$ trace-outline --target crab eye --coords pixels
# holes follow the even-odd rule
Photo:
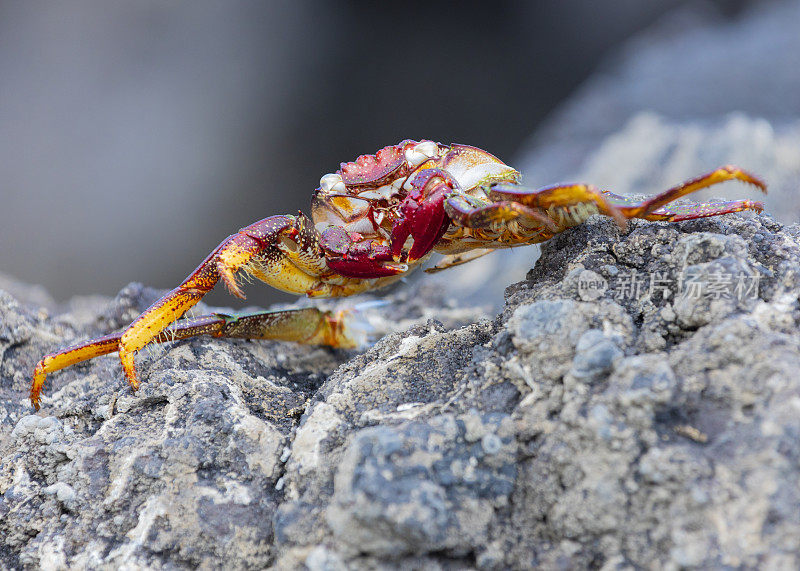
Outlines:
[[[412,167],[417,167],[429,158],[424,154],[415,150],[415,148],[412,148],[405,151],[405,158],[408,164]]]
[[[424,155],[428,158],[435,158],[438,154],[438,146],[436,142],[430,141],[424,141],[417,144],[414,148],[414,150]]]
[[[320,189],[325,192],[335,191],[338,192],[343,192],[347,191],[340,175],[333,173],[329,173],[320,178]]]
[[[405,151],[405,158],[409,165],[413,168],[438,155],[438,145],[432,141],[423,141]]]

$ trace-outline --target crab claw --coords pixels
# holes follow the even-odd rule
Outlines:
[[[320,244],[328,255],[327,262],[328,267],[343,276],[357,278],[376,278],[396,275],[402,273],[408,269],[407,264],[399,264],[394,262],[388,248],[371,240],[362,240],[362,235],[355,233],[349,233],[341,227],[331,226],[320,235]]]
[[[403,219],[393,227],[391,239],[391,253],[395,259],[399,259],[405,244],[409,236],[413,239],[413,243],[407,255],[406,262],[412,263],[422,258],[429,253],[448,228],[450,220],[444,209],[444,203],[448,193],[452,190],[444,181],[435,186],[432,191],[423,197],[420,193],[410,193],[401,208]]]

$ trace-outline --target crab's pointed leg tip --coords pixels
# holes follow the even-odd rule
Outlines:
[[[758,188],[765,194],[767,193],[767,188],[766,183],[762,180],[756,177],[751,177],[752,179],[750,182]]]
[[[767,192],[767,185],[761,178],[745,170],[739,168],[732,165],[729,165],[724,168],[734,176],[743,182],[754,185],[766,194]]]
[[[226,286],[230,294],[242,300],[246,300],[246,296],[235,280],[230,282],[226,281]]]
[[[767,194],[767,187],[765,182],[761,179],[756,176],[749,173],[745,171],[738,171],[741,173],[743,181],[756,187],[764,193]]]

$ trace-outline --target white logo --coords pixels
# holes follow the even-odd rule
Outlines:
[[[578,275],[577,284],[578,296],[584,301],[593,301],[601,297],[608,287],[607,281],[602,276],[591,270],[584,270]]]

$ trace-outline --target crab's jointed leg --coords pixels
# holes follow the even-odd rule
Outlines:
[[[592,214],[599,213],[612,217],[622,229],[627,225],[626,216],[614,205],[609,203],[604,194],[592,185],[582,184],[562,184],[549,186],[534,190],[516,185],[503,185],[492,186],[488,192],[489,197],[500,202],[505,201],[512,201],[529,207],[543,210],[555,223],[561,231],[581,223]]]
[[[748,210],[763,211],[763,204],[756,201],[744,200],[697,203],[683,205],[665,206],[671,202],[694,192],[728,180],[739,180],[755,186],[766,194],[766,186],[762,181],[753,175],[737,167],[728,165],[675,186],[650,198],[642,200],[617,195],[607,191],[602,192],[609,202],[620,209],[627,218],[635,217],[653,221],[663,221],[674,222],[701,218]]]
[[[456,194],[448,198],[445,202],[445,209],[450,219],[459,225],[469,228],[483,228],[488,227],[492,224],[518,220],[530,226],[537,226],[546,228],[552,232],[557,232],[558,228],[551,218],[540,210],[529,207],[519,202],[506,200],[485,204],[467,195]]]
[[[446,256],[433,266],[424,270],[425,272],[430,274],[437,273],[446,269],[462,265],[489,254],[495,251],[495,249],[489,248],[468,250],[462,253],[445,255]]]
[[[135,352],[143,348],[171,323],[178,319],[193,306],[222,279],[232,294],[244,299],[244,294],[236,282],[235,273],[242,269],[246,269],[255,256],[261,253],[269,254],[281,235],[290,236],[295,217],[287,216],[272,216],[246,227],[224,241],[177,287],[157,301],[131,323],[120,339],[118,351],[124,372],[132,388],[136,389],[139,385],[135,370],[134,359]],[[266,264],[284,261],[278,255],[261,257]],[[290,281],[292,277],[302,277],[303,272],[295,272],[295,276],[287,276]],[[262,263],[255,270],[263,274]],[[304,273],[310,282],[311,277]]]
[[[36,366],[31,394],[35,406],[43,383],[48,373],[102,354],[118,351],[126,378],[133,389],[139,386],[133,357],[137,351],[158,338],[161,333],[193,306],[222,279],[232,294],[245,298],[234,276],[239,270],[248,273],[279,289],[295,293],[313,292],[317,295],[336,295],[335,288],[320,278],[324,264],[323,256],[313,230],[305,217],[280,215],[267,218],[246,227],[222,242],[181,284],[158,300],[137,318],[123,333],[107,336],[45,356]],[[271,338],[303,341],[308,324],[302,318],[308,314],[297,314],[293,327],[284,328],[281,336]],[[277,317],[260,318],[260,325],[270,324],[269,331],[277,332]],[[333,335],[326,344],[349,343]],[[253,319],[245,319],[238,324],[239,329]],[[197,334],[208,333],[197,329]]]
[[[763,203],[757,201],[745,200],[737,200],[735,201],[697,203],[689,205],[682,205],[660,208],[643,217],[647,220],[656,221],[677,222],[738,212],[746,210],[752,210],[760,213],[764,208]]]
[[[311,308],[256,312],[232,315],[220,313],[177,321],[174,326],[162,331],[149,342],[164,343],[202,335],[209,335],[215,337],[280,340],[308,344],[318,344],[344,348],[353,348],[359,345],[359,341],[348,326],[349,312],[342,311],[335,313]],[[41,391],[47,374],[74,364],[118,351],[124,332],[118,332],[78,344],[45,356],[36,367],[30,397],[35,409],[39,409]]]
[[[617,195],[608,191],[599,191],[590,185],[580,184],[557,185],[534,190],[515,185],[502,184],[491,187],[487,193],[501,205],[504,201],[511,201],[533,208],[542,209],[563,229],[584,221],[590,214],[599,213],[613,217],[624,228],[626,219],[639,218],[655,221],[681,221],[747,210],[763,211],[763,205],[759,202],[745,200],[711,203],[700,203],[667,207],[669,203],[694,192],[728,180],[739,180],[753,185],[766,193],[766,185],[755,176],[737,167],[728,165],[675,186],[652,197],[642,200]],[[471,219],[474,215],[470,214],[466,219]]]

